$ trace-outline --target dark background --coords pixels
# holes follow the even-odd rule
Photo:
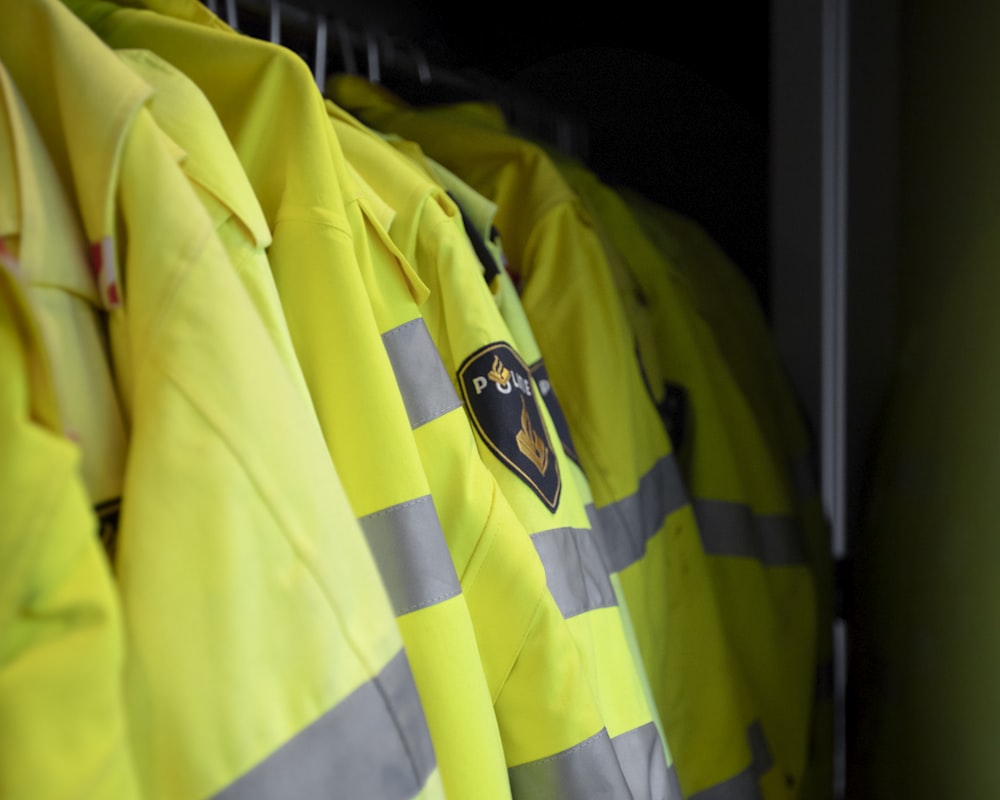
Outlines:
[[[403,0],[298,0],[348,24],[353,30],[383,32],[399,43],[418,45],[432,64],[463,75],[476,75],[512,87],[541,102],[547,114],[558,110],[572,117],[586,132],[585,162],[608,183],[625,185],[700,222],[749,277],[767,309],[768,241],[769,3],[765,0],[738,2],[693,2],[641,7],[633,0],[572,6],[560,11],[543,2],[519,0],[502,4],[456,4],[450,0],[410,3]],[[399,94],[412,102],[421,100],[399,87]],[[393,77],[386,73],[385,84],[393,88]]]

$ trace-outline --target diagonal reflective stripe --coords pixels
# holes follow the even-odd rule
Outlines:
[[[597,543],[591,530],[572,528],[559,528],[532,534],[532,540],[545,569],[547,585],[562,614],[566,619],[593,609],[616,606],[617,599]]]
[[[684,800],[676,783],[676,777],[667,767],[663,745],[656,727],[652,722],[614,737],[612,742],[632,794],[633,800]]]
[[[436,767],[435,757],[423,712],[406,656],[401,650],[376,677],[361,686],[264,760],[216,795],[214,800],[269,800],[273,798],[295,798],[299,800],[325,800],[330,797],[375,798],[382,800],[408,800],[418,794]]]
[[[394,372],[404,403],[411,426],[414,429],[456,408],[461,407],[461,402],[423,319],[418,318],[403,324],[383,334],[382,339]]]
[[[753,558],[769,566],[803,565],[807,563],[801,532],[794,517],[786,515],[755,515],[746,505],[726,501],[708,500],[695,500],[694,508],[705,552],[715,555]]]
[[[556,755],[510,768],[508,772],[513,797],[519,800],[551,800],[555,798],[572,798],[576,800],[631,800],[631,795],[613,746],[606,730],[603,730],[577,745]]]
[[[592,520],[593,530],[598,531],[603,552],[610,571],[617,572],[638,561],[646,551],[647,542],[659,531],[668,515],[689,502],[683,480],[674,456],[670,454],[660,459],[640,480],[638,489],[634,494],[597,509]]]
[[[694,794],[690,796],[689,800],[763,800],[752,768],[748,768],[733,777]]]
[[[774,765],[773,758],[763,730],[759,722],[755,721],[748,727],[747,734],[748,743],[752,759],[752,767],[754,774],[758,777],[765,775]]]
[[[459,594],[461,589],[432,498],[428,495],[364,516],[359,521],[384,581],[395,614],[399,616],[437,603]]]

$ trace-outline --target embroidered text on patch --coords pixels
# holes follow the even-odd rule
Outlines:
[[[468,357],[458,370],[459,383],[468,412],[476,430],[489,449],[515,474],[531,488],[551,511],[557,509],[561,491],[561,480],[557,460],[552,457],[552,447],[533,386],[529,369],[508,344],[495,342],[480,349]]]

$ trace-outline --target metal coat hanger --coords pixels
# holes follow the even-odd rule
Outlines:
[[[324,14],[318,14],[316,20],[316,39],[314,65],[314,76],[318,87],[323,91],[325,87],[326,75],[328,32],[328,26],[326,18]]]
[[[277,44],[281,44],[281,4],[279,0],[269,0],[269,38],[272,43]]]

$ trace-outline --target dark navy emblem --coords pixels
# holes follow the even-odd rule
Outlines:
[[[576,464],[582,468],[577,452],[573,443],[568,423],[548,376],[547,370],[543,361],[539,360],[529,367],[541,394],[560,440],[564,451]]]
[[[467,358],[458,370],[459,383],[468,412],[478,433],[491,451],[534,491],[551,511],[557,509],[561,491],[561,480],[557,461],[537,403],[529,369],[508,344],[498,342],[483,347]]]

